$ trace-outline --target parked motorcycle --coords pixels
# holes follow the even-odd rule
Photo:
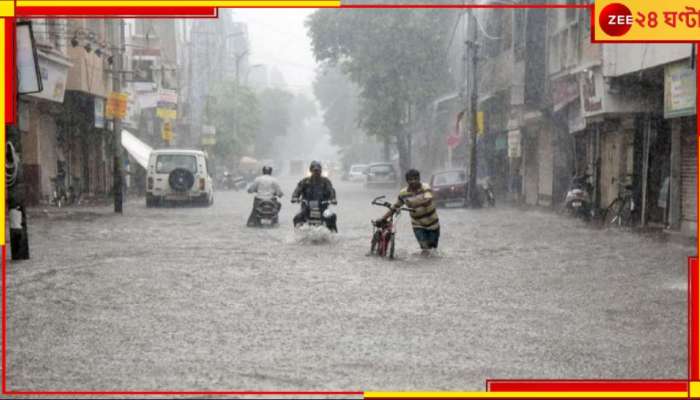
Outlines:
[[[219,183],[219,187],[225,190],[233,190],[237,191],[246,186],[246,180],[242,177],[234,177],[234,175],[227,172],[225,172],[220,179]]]
[[[576,175],[572,177],[565,199],[565,207],[571,214],[584,220],[585,221],[589,221],[593,214],[591,195],[593,187],[589,180],[590,176],[589,174],[584,174],[582,175]]]

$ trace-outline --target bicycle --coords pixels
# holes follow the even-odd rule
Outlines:
[[[59,208],[60,208],[67,203],[68,199],[67,193],[65,187],[64,179],[57,176],[50,178],[52,185],[51,198],[50,196],[49,203]]]
[[[636,210],[636,206],[632,190],[634,185],[619,183],[620,188],[618,197],[614,199],[605,211],[604,224],[607,226],[631,227],[633,223],[633,214]]]
[[[394,259],[395,255],[395,246],[396,224],[401,211],[410,211],[412,210],[403,206],[387,219],[373,220],[372,223],[374,229],[371,241],[370,254],[376,254],[383,258],[387,256],[391,259]],[[392,204],[388,202],[379,202],[379,200],[385,198],[385,196],[381,196],[374,199],[370,204],[385,207],[390,209],[392,208]]]

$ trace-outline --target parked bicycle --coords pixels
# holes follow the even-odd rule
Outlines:
[[[49,200],[50,204],[59,208],[67,204],[68,200],[68,195],[65,186],[65,182],[63,178],[59,176],[50,178],[52,186],[51,196]]]
[[[633,185],[626,182],[619,182],[619,193],[617,198],[613,200],[606,210],[604,222],[606,226],[631,227],[634,222],[634,216],[636,209],[636,205],[634,200]]]
[[[395,247],[396,225],[400,216],[400,211],[410,211],[410,209],[402,206],[396,213],[384,220],[373,220],[372,223],[374,229],[371,242],[370,254],[376,254],[382,257],[388,257],[392,260],[395,256]],[[380,203],[380,200],[386,197],[385,196],[381,196],[374,199],[371,204],[373,205],[385,207],[391,209],[393,204],[385,201]]]
[[[82,196],[81,183],[80,178],[73,176],[71,185],[68,187],[67,194],[67,204],[71,205],[75,204],[76,205],[80,205],[82,201]]]

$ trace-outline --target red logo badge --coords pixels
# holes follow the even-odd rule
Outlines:
[[[603,8],[599,17],[599,23],[602,30],[609,36],[621,36],[629,31],[633,23],[633,18],[630,9],[624,5],[619,3],[612,3]]]

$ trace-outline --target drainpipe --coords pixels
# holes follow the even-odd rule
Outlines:
[[[642,227],[646,226],[647,200],[648,181],[650,144],[651,136],[651,118],[649,114],[645,115],[644,124],[643,160],[642,183],[642,205],[640,226]]]
[[[601,162],[600,149],[600,123],[595,123],[594,126],[593,150],[594,156],[594,170],[592,171],[593,175],[594,183],[593,187],[594,189],[593,197],[596,209],[601,207],[600,188],[600,166]]]

